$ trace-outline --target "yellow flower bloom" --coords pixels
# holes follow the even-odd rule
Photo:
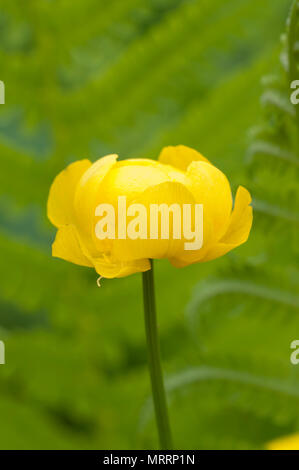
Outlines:
[[[87,160],[81,160],[70,165],[56,177],[50,189],[48,204],[48,217],[58,230],[52,249],[53,256],[84,266],[94,267],[100,275],[107,278],[122,277],[137,272],[143,272],[150,269],[149,258],[168,258],[174,266],[181,267],[198,262],[203,262],[217,258],[245,242],[248,238],[252,223],[251,197],[247,190],[240,186],[237,191],[233,211],[230,185],[225,175],[198,152],[185,146],[165,147],[159,157],[159,161],[143,159],[134,159],[117,162],[117,155],[109,155],[101,158],[93,164]],[[127,203],[142,204],[148,212],[150,204],[178,204],[203,204],[203,243],[202,248],[188,251],[184,249],[185,238],[177,239],[171,233],[168,239],[99,239],[96,235],[95,228],[97,220],[95,214],[97,206],[103,203],[112,205],[116,212],[116,221],[119,196],[125,196]]]
[[[299,433],[298,433],[291,435],[280,438],[279,438],[268,443],[267,448],[269,450],[299,450]]]

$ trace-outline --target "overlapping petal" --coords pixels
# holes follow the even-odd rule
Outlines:
[[[244,187],[240,186],[237,191],[234,208],[228,219],[228,222],[226,232],[218,242],[213,241],[215,240],[209,216],[204,217],[204,244],[202,249],[198,252],[181,252],[179,256],[170,260],[173,265],[177,267],[181,267],[198,262],[204,262],[212,260],[224,255],[247,241],[251,228],[253,219],[253,215],[251,203],[251,197],[249,192]]]
[[[177,146],[168,146],[163,148],[160,154],[158,159],[161,163],[165,164],[170,165],[175,168],[185,171],[192,162],[197,161],[202,161],[209,162],[202,154],[195,150],[189,147],[182,145]]]
[[[119,162],[113,167],[101,185],[101,189],[97,196],[97,204],[104,203],[109,203],[116,207],[117,207],[117,201],[119,196],[126,196],[128,203],[137,197],[149,187],[158,184],[169,181],[169,177],[167,171],[164,166],[153,160],[139,159],[135,159],[133,160],[127,160]]]
[[[91,165],[90,160],[81,160],[71,164],[64,170],[57,175],[51,186],[48,199],[47,212],[48,217],[52,224],[57,227],[68,224],[73,223],[74,219],[74,197],[77,185],[82,176]]]
[[[93,260],[95,269],[100,276],[106,278],[119,278],[127,276],[134,273],[141,272],[145,272],[151,268],[149,259],[142,259],[131,261],[124,262],[120,261],[116,261],[112,258],[105,255],[101,257]]]
[[[210,249],[202,260],[203,262],[212,260],[224,255],[233,249],[239,246],[247,241],[251,229],[253,218],[252,206],[250,205],[251,201],[251,197],[249,193],[245,188],[240,186],[237,191],[234,209],[230,217],[229,225],[226,232],[219,242],[210,248]]]
[[[101,185],[105,177],[116,163],[117,155],[108,155],[99,159],[89,167],[87,171],[83,173],[76,187],[74,205],[76,224],[77,227],[84,244],[91,256],[96,256],[97,252],[96,246],[95,229],[95,211],[97,204],[98,195],[100,191]]]
[[[128,261],[144,258],[160,259],[172,257],[184,250],[184,243],[188,241],[181,232],[181,239],[174,238],[173,210],[179,209],[181,214],[183,204],[189,204],[193,206],[195,202],[193,195],[185,186],[178,182],[170,181],[154,185],[149,187],[133,200],[131,204],[140,204],[145,208],[147,224],[146,231],[146,239],[132,239],[128,238],[124,240],[116,239],[113,245],[113,252],[116,258],[121,260]],[[157,218],[152,217],[150,206],[155,204],[159,209],[168,211],[170,208],[170,220],[167,215],[163,220],[169,220],[169,236],[163,240],[161,236],[162,220],[160,210]],[[158,235],[158,239],[153,239],[150,232],[154,229]],[[171,207],[175,205],[178,207]]]
[[[94,265],[88,257],[84,253],[84,248],[83,248],[77,231],[74,225],[66,225],[59,228],[57,232],[55,240],[52,246],[52,255],[70,262],[83,266],[93,267]]]
[[[187,173],[187,186],[193,194],[197,203],[203,204],[205,213],[209,217],[212,222],[212,233],[215,241],[220,238],[227,228],[232,207],[232,197],[230,185],[227,178],[220,170],[210,163],[204,162],[193,162],[188,166]]]

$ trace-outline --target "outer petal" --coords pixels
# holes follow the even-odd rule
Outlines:
[[[84,243],[91,255],[96,255],[94,226],[95,224],[95,209],[97,205],[97,196],[104,178],[115,164],[117,159],[117,155],[109,155],[101,158],[91,165],[89,169],[83,174],[77,186],[74,205],[75,207],[75,216],[77,228]]]
[[[74,217],[74,197],[76,188],[79,181],[84,172],[91,166],[90,160],[81,160],[71,164],[64,170],[57,175],[52,184],[50,189],[47,206],[47,213],[49,218],[53,225],[57,227],[68,224],[73,223]]]
[[[54,256],[76,264],[84,266],[93,267],[93,263],[83,254],[82,246],[80,242],[78,234],[76,228],[72,225],[67,225],[59,228],[54,242],[52,246],[52,255]]]
[[[76,229],[73,225],[60,227],[58,230],[55,241],[52,246],[52,255],[81,266],[94,267],[99,275],[106,278],[124,277],[137,272],[143,272],[150,269],[150,265],[149,260],[146,259],[129,262],[117,262],[105,254],[98,258],[94,259],[87,257],[84,247],[81,243],[80,238]]]
[[[207,253],[211,246],[211,241],[214,237],[213,236],[213,230],[211,221],[208,214],[203,209],[203,244],[202,248],[198,250],[190,251],[185,250],[178,253],[174,256],[170,257],[169,260],[174,267],[180,268],[199,262],[205,257]]]
[[[231,215],[228,229],[220,241],[212,247],[202,261],[207,261],[218,258],[247,241],[251,229],[253,218],[252,208],[249,204],[251,203],[251,197],[249,192],[244,187],[240,186],[237,191],[234,209]]]
[[[185,171],[188,167],[193,161],[202,161],[209,162],[206,158],[197,151],[193,149],[183,145],[179,145],[177,146],[168,146],[163,148],[159,156],[158,160],[162,163],[172,166],[181,170]]]
[[[214,240],[215,241],[219,240],[226,230],[229,222],[229,219],[232,208],[232,198],[230,185],[226,177],[221,171],[211,164],[206,162],[194,162],[189,165],[187,172],[187,186],[193,194],[197,203],[203,203],[204,211],[211,221]]]
[[[129,262],[117,262],[106,256],[101,257],[103,258],[93,259],[94,265],[96,270],[99,275],[105,278],[119,278],[123,277],[139,272],[144,272],[151,269],[150,263],[148,259],[137,260]]]
[[[239,186],[236,194],[236,198],[233,212],[232,212],[229,226],[226,232],[221,241],[223,243],[229,243],[239,245],[247,241],[250,231],[252,224],[253,217],[252,212],[252,206],[250,206],[252,200],[251,196],[249,192],[245,187]]]
[[[279,438],[268,443],[267,448],[269,450],[299,450],[299,433],[297,433],[292,435]]]

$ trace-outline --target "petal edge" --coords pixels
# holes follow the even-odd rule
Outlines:
[[[163,148],[158,158],[159,161],[164,164],[170,165],[181,170],[186,171],[188,166],[194,161],[202,161],[209,162],[201,153],[189,147],[182,145],[175,146],[167,146]]]

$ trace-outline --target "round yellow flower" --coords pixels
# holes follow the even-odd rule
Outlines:
[[[107,278],[122,277],[137,272],[143,272],[150,269],[149,259],[168,258],[174,266],[181,267],[198,262],[203,262],[217,258],[245,242],[249,235],[252,223],[251,197],[247,190],[240,186],[237,191],[234,207],[229,183],[225,175],[198,152],[185,146],[165,147],[159,157],[159,161],[144,159],[134,159],[117,162],[117,155],[109,155],[101,158],[93,164],[87,160],[81,160],[70,165],[56,177],[50,189],[48,204],[48,217],[58,230],[52,249],[53,256],[84,266],[94,267],[100,275]],[[178,240],[171,231],[168,239],[132,238],[99,239],[96,235],[96,208],[101,204],[108,204],[115,209],[116,224],[120,225],[118,217],[118,199],[125,196],[127,205],[134,204],[143,205],[149,214],[151,204],[188,205],[203,204],[203,243],[201,248],[187,251],[184,247],[186,240],[184,236]],[[192,222],[194,227],[194,216]]]

